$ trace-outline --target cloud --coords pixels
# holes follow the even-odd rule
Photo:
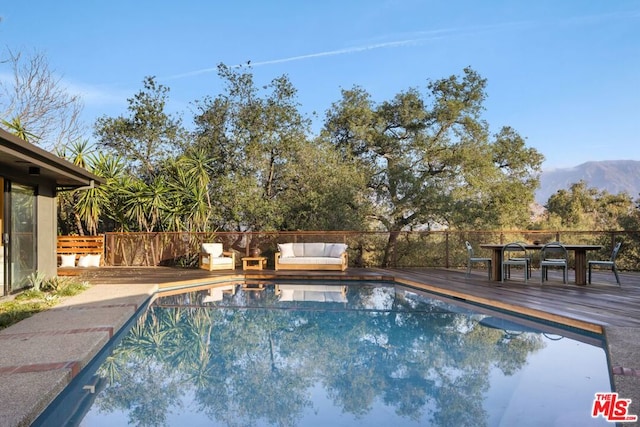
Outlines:
[[[129,90],[116,89],[103,85],[93,85],[82,83],[76,83],[68,81],[62,82],[69,94],[79,96],[85,104],[94,107],[101,106],[120,105],[133,93]]]

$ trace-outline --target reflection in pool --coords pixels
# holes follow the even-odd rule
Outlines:
[[[403,287],[360,283],[348,286],[324,284],[315,288],[308,284],[249,285],[186,293],[158,298],[102,363],[92,381],[99,386],[90,408],[80,409],[70,418],[87,426],[138,425],[213,426],[417,426],[608,425],[603,419],[591,419],[591,407],[595,392],[611,391],[605,353],[597,336],[584,336],[550,325],[521,322],[479,307],[477,311]]]

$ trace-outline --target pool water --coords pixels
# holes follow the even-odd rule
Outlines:
[[[158,298],[100,360],[101,364],[91,372],[80,377],[76,393],[84,393],[84,403],[73,397],[76,408],[48,412],[64,413],[68,424],[86,426],[324,426],[573,426],[610,425],[602,418],[590,417],[595,393],[611,391],[606,355],[600,337],[570,330],[448,300],[398,285],[363,283],[352,285],[304,283],[270,284],[243,289],[240,284]]]

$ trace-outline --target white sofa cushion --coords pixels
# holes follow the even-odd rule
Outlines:
[[[335,243],[333,244],[326,244],[327,248],[325,250],[325,256],[333,257],[338,258],[346,251],[347,247],[347,245],[342,243]]]
[[[321,257],[325,256],[325,243],[304,243],[304,257]]]
[[[222,256],[223,251],[223,247],[222,243],[203,243],[202,246],[202,252],[209,254],[213,257],[218,257]]]
[[[304,255],[304,253],[305,243],[292,243],[292,247],[294,254],[295,257],[303,257]]]
[[[285,264],[294,265],[292,264],[303,265],[307,264],[326,265],[328,264],[333,265],[339,265],[343,262],[341,258],[325,257],[290,257],[288,258],[280,258],[279,264]]]
[[[287,258],[294,257],[295,255],[293,249],[293,244],[291,243],[286,243],[282,244],[278,244],[278,248],[280,253],[280,257],[283,258]]]
[[[347,302],[346,295],[346,288],[342,286],[316,285],[279,285],[280,296],[279,301],[303,301],[326,302]]]

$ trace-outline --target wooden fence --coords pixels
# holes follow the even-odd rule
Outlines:
[[[105,248],[105,266],[196,266],[200,245],[204,242],[221,242],[226,250],[235,250],[238,259],[252,254],[257,247],[271,266],[273,262],[273,255],[277,250],[277,243],[294,242],[342,242],[349,246],[350,267],[381,267],[389,239],[389,232],[325,231],[306,231],[302,232],[227,232],[197,233],[175,232],[140,233],[108,233],[104,234]],[[476,230],[472,231],[440,231],[400,232],[388,258],[390,267],[439,267],[452,268],[465,266],[467,256],[464,241],[469,240],[479,254],[490,255],[479,248],[480,243],[506,243],[512,241],[539,242],[558,241],[577,244],[600,244],[605,248],[601,251],[589,253],[589,257],[595,259],[607,259],[614,242],[621,240],[623,244],[618,260],[619,268],[629,270],[640,270],[640,231],[553,231],[543,230],[489,231]]]

